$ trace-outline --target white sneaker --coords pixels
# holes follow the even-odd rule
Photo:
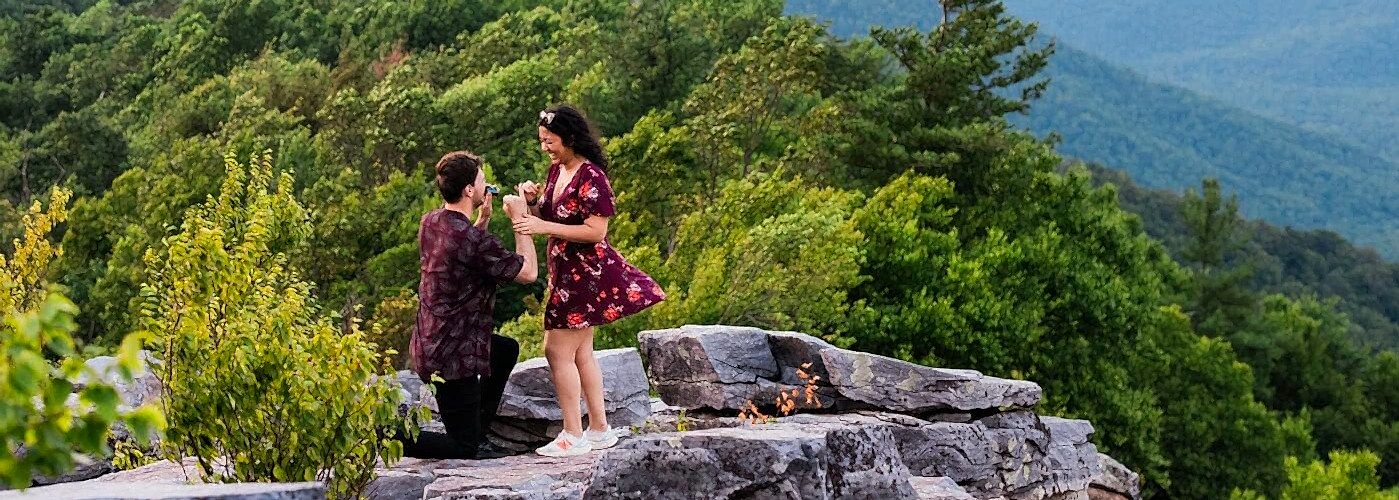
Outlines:
[[[585,429],[584,436],[591,446],[592,449],[605,449],[616,445],[619,439],[618,434],[614,429],[609,426],[605,430],[600,432]]]
[[[565,431],[561,431],[553,441],[546,445],[537,449],[536,452],[540,455],[557,458],[578,456],[591,452],[593,448],[588,440],[582,437],[572,435]]]

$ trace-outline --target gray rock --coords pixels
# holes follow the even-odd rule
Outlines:
[[[932,368],[878,355],[838,349],[829,349],[821,352],[830,377],[830,384],[836,387],[842,397],[877,408],[904,413],[986,410],[998,410],[1012,408],[1031,408],[1039,402],[1042,390],[1033,382],[1002,379],[985,376],[976,371]]]
[[[423,460],[407,459],[395,465],[394,470],[423,473],[430,472],[435,478],[424,490],[421,498],[426,500],[473,499],[580,499],[587,485],[598,453],[565,459],[550,458],[534,455],[526,455],[490,460]]]
[[[401,370],[395,373],[395,378],[399,385],[402,398],[400,405],[400,414],[406,414],[408,410],[420,406],[426,406],[434,415],[440,412],[432,390],[432,386],[422,381],[418,375],[410,370]]]
[[[421,500],[426,487],[434,481],[435,477],[431,471],[391,470],[378,470],[375,478],[367,487],[364,493],[367,500]]]
[[[1085,420],[1067,419],[1049,416],[1040,416],[1040,420],[1055,442],[1073,445],[1088,443],[1092,434],[1095,432],[1091,422]]]
[[[989,416],[970,423],[932,422],[900,414],[873,412],[860,412],[835,415],[798,415],[776,420],[783,425],[798,425],[804,428],[828,428],[833,422],[843,425],[881,426],[889,430],[903,463],[914,477],[945,477],[976,498],[1007,498],[1016,500],[1068,498],[1087,490],[1089,477],[1097,468],[1087,462],[1087,457],[1096,457],[1096,450],[1087,439],[1092,433],[1088,422],[1037,416],[1027,411],[1016,411]]]
[[[974,500],[976,499],[959,486],[952,479],[945,477],[912,477],[911,482],[919,500]]]
[[[831,430],[826,433],[826,443],[829,456],[827,464],[827,478],[831,486],[831,498],[907,498],[913,496],[914,492],[909,481],[910,475],[897,450],[892,432],[885,426],[849,426],[844,428]]]
[[[650,415],[651,405],[649,394],[649,386],[639,353],[634,347],[597,351],[595,355],[603,375],[604,395],[609,423],[619,426],[640,424]],[[544,358],[534,358],[518,364],[512,373],[499,409],[500,416],[509,418],[560,421],[562,417],[547,362]],[[583,414],[587,415],[587,409],[580,399],[578,404]]]
[[[782,372],[768,345],[768,332],[754,328],[711,326],[687,326],[679,329],[642,332],[639,337],[641,348],[647,359],[650,379],[663,400],[674,405],[691,409],[707,408],[716,410],[745,408],[750,400],[762,402],[773,400],[783,387],[774,381]]]
[[[797,375],[799,368],[816,377],[815,390],[820,409],[828,410],[877,409],[919,415],[938,413],[960,414],[1032,407],[1040,401],[1041,389],[1032,382],[992,378],[975,371],[931,368],[877,355],[841,349],[810,335],[792,332],[769,332],[754,328],[719,326],[687,326],[676,329],[641,332],[640,346],[648,362],[648,372],[659,395],[668,404],[690,409],[741,410],[751,403],[770,408],[780,392],[804,388],[807,382]]]
[[[1051,479],[1045,483],[1050,496],[1057,498],[1086,498],[1092,479],[1102,474],[1099,456],[1095,445],[1089,441],[1094,430],[1090,422],[1083,420],[1076,420],[1053,417],[1040,417],[1049,436],[1049,447],[1046,453]]]
[[[409,410],[418,406],[430,404],[429,409],[436,412],[436,400],[424,401],[423,394],[431,396],[431,392],[427,390],[426,385],[412,370],[402,370],[395,373],[395,379],[399,385],[399,392],[401,400],[399,407],[400,415],[406,415]]]
[[[97,482],[85,481],[29,489],[23,492],[0,492],[0,499],[87,500],[200,500],[208,499],[229,500],[324,500],[326,496],[324,485],[317,483],[248,483],[226,484],[192,484]]]
[[[1098,473],[1090,479],[1090,483],[1092,488],[1116,494],[1121,498],[1126,498],[1132,500],[1137,500],[1141,499],[1140,476],[1110,456],[1098,452],[1097,456],[1100,466]]]
[[[586,498],[646,498],[663,499],[718,498],[910,498],[913,494],[907,470],[898,458],[891,433],[883,427],[850,425],[832,420],[825,425],[777,424],[644,435],[629,440],[599,457]]]
[[[542,358],[535,358],[521,363],[516,366],[506,387],[496,421],[492,425],[492,441],[505,448],[517,451],[528,451],[552,439],[562,428],[562,413],[557,403],[555,391],[546,361]],[[603,375],[605,404],[608,412],[608,424],[618,429],[643,425],[651,414],[652,402],[649,393],[649,387],[639,354],[635,348],[623,348],[595,352]],[[580,399],[579,406],[584,417],[589,411]]]
[[[79,455],[75,459],[74,469],[67,473],[54,477],[44,476],[35,476],[33,480],[33,486],[41,486],[90,480],[109,473],[115,470],[110,460]]]
[[[977,424],[931,423],[925,425],[899,426],[893,429],[897,445],[905,463],[913,475],[931,477],[948,477],[965,486],[973,485],[979,491],[997,491],[1000,480],[999,469],[1003,458],[995,449],[985,427]]]
[[[649,363],[650,374],[653,379],[683,382],[750,383],[760,379],[771,379],[781,372],[768,344],[768,332],[756,328],[717,326],[686,326],[679,329],[648,331],[639,334],[640,343]]]
[[[201,482],[202,473],[196,458],[189,457],[178,463],[167,460],[160,460],[131,470],[119,471],[99,477],[87,482],[94,483],[131,483],[154,484],[184,484]],[[232,470],[224,459],[217,459],[210,464],[215,473],[231,474]]]
[[[95,379],[112,386],[117,390],[121,400],[121,406],[125,409],[136,408],[155,401],[164,387],[150,367],[161,363],[150,352],[144,350],[140,352],[141,366],[132,373],[133,379],[128,381],[121,376],[116,358],[112,356],[101,356],[88,359],[84,364],[93,371],[95,378],[86,373],[80,375],[75,382],[75,392],[79,391]]]

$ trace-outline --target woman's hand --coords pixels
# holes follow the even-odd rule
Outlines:
[[[525,235],[548,234],[548,229],[549,223],[535,216],[526,214],[514,220],[513,228],[515,233]]]
[[[538,200],[541,190],[539,186],[532,181],[525,181],[525,182],[517,185],[516,188],[518,193],[525,201],[527,205],[534,205]]]

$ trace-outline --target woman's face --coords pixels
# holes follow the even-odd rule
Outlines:
[[[562,144],[564,143],[559,136],[543,126],[539,126],[539,138],[541,150],[549,156],[551,163],[561,163],[567,160],[571,160],[573,156],[572,150]]]

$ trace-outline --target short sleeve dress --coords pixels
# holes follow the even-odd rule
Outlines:
[[[664,300],[666,295],[653,279],[626,261],[606,240],[598,243],[575,243],[551,236],[547,243],[547,258],[549,299],[545,307],[544,324],[545,329],[578,329],[601,326],[634,314]],[[547,221],[569,225],[582,225],[588,216],[615,216],[615,197],[605,173],[592,163],[585,160],[568,185],[561,188],[556,199],[551,199],[562,167],[558,164],[551,165],[542,196],[540,210],[541,218]]]

